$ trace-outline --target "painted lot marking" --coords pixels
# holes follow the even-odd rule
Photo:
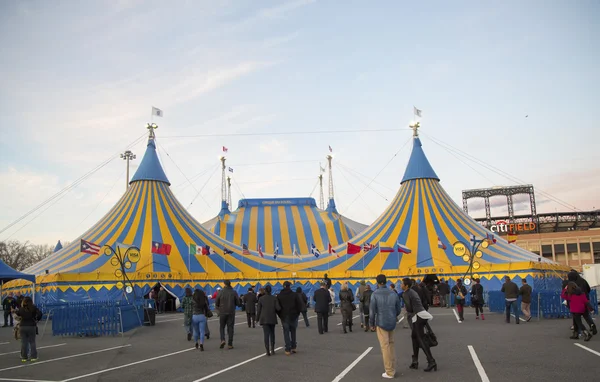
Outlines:
[[[19,369],[19,368],[28,367],[34,366],[47,363],[54,362],[66,359],[74,358],[92,354],[94,354],[108,351],[121,348],[129,347],[132,345],[128,344],[127,345],[123,345],[94,351],[67,356],[40,361],[33,363],[26,364],[0,369],[0,372],[8,370]]]
[[[589,352],[598,356],[600,356],[600,352],[598,352],[585,346],[578,343],[574,343],[574,345],[579,347]]]
[[[96,375],[127,367],[147,362],[152,361],[163,358],[179,354],[193,350],[196,348],[190,348],[154,357],[122,365],[101,370],[91,373],[66,379],[60,382],[67,382],[76,380]]]
[[[228,371],[236,368],[245,364],[253,361],[262,357],[266,356],[266,354],[264,353],[260,355],[239,363],[235,365],[231,366],[217,372],[213,373],[209,375],[196,380],[193,382],[199,382],[207,380],[213,377]],[[280,350],[284,347],[279,347],[274,350],[276,351]],[[62,381],[65,382],[67,381]]]
[[[459,324],[463,322],[461,321],[460,320],[460,319],[456,310],[454,309],[453,308],[453,312],[455,316],[457,321]]]
[[[354,319],[360,317],[360,315],[355,316],[351,318]],[[341,322],[337,324],[337,326],[341,326],[342,324],[342,322]]]
[[[478,357],[473,347],[474,346],[468,345],[468,348],[474,363],[479,373],[482,382],[490,382],[490,381]]]
[[[60,343],[62,344],[51,345],[39,347],[37,347],[37,349],[41,349],[57,347],[67,345],[66,343]],[[0,356],[12,354],[17,354],[21,352],[19,351],[14,351],[12,352],[0,353]]]
[[[338,382],[349,372],[370,352],[373,348],[374,347],[369,347],[355,360],[345,369],[331,382]]]
[[[520,317],[519,316],[519,320],[523,322],[526,322],[526,320],[525,320]],[[511,314],[512,317],[516,318],[514,314]]]

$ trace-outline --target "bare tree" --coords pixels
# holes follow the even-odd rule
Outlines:
[[[21,242],[14,240],[4,242],[0,242],[0,259],[6,263],[9,266],[17,270],[23,270],[42,260],[52,253],[52,247],[49,245],[33,245],[28,242],[21,243]]]

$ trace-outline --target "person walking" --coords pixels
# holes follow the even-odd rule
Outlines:
[[[366,284],[365,280],[361,280],[360,283],[359,287],[358,287],[356,296],[361,303],[359,303],[359,312],[360,316],[361,328],[364,328],[366,323],[365,322],[365,316],[363,306],[364,306],[361,299],[366,289]]]
[[[192,319],[193,335],[196,349],[200,348],[201,351],[205,351],[203,345],[205,334],[205,326],[207,322],[207,318],[206,317],[209,307],[207,303],[207,299],[204,291],[200,289],[195,289],[192,299],[193,311]]]
[[[323,280],[320,284],[320,288],[314,292],[314,297],[315,312],[317,315],[317,324],[319,334],[322,334],[328,332],[328,319],[330,311],[331,295],[327,289],[326,282]]]
[[[278,298],[272,295],[272,286],[266,285],[263,291],[264,293],[258,301],[257,308],[257,320],[263,329],[265,347],[267,356],[274,355],[275,353],[275,327],[278,323],[277,318],[277,314],[281,309]]]
[[[376,327],[377,335],[383,357],[383,362],[385,371],[382,375],[383,378],[388,379],[394,378],[396,370],[395,360],[394,333],[397,321],[397,317],[401,311],[401,305],[398,295],[386,287],[387,280],[385,275],[381,274],[376,277],[378,289],[372,293],[369,309],[370,316],[369,323],[372,327]]]
[[[244,300],[247,319],[247,323],[249,328],[255,328],[256,316],[256,308],[257,296],[251,288],[249,288],[247,293],[243,296],[243,300]]]
[[[330,287],[328,288],[330,295],[331,299],[330,304],[330,315],[336,314],[335,313],[336,308],[335,305],[335,293],[332,287]]]
[[[280,318],[282,322],[285,345],[285,354],[289,356],[292,353],[297,353],[297,342],[296,333],[298,317],[302,309],[302,302],[300,296],[295,292],[291,290],[291,284],[288,280],[283,283],[284,288],[277,296],[281,308],[280,311]]]
[[[220,347],[222,350],[225,346],[225,327],[227,327],[228,343],[227,341],[228,349],[233,349],[233,344],[234,328],[236,307],[241,306],[241,302],[237,293],[231,286],[230,280],[224,280],[224,288],[220,290],[216,298],[215,307],[219,312],[220,334],[221,343]]]
[[[167,298],[167,293],[164,287],[161,286],[158,294],[159,308],[159,314],[165,313],[165,310]]]
[[[329,290],[330,290],[332,286],[332,282],[331,280],[328,276],[328,274],[324,274],[324,280],[326,284],[326,288]]]
[[[571,282],[575,282],[578,287],[582,290],[588,300],[590,300],[590,295],[591,289],[587,281],[579,275],[578,271],[572,270],[568,274],[567,279]],[[593,335],[597,335],[598,333],[596,325],[593,320],[589,311],[586,311],[583,315],[583,317],[590,327]]]
[[[476,319],[479,319],[479,315],[481,312],[481,320],[485,320],[483,312],[484,299],[483,294],[484,296],[484,289],[480,282],[480,278],[474,279],[475,283],[471,289],[471,298],[472,304],[475,309],[476,315]]]
[[[418,357],[419,349],[422,349],[427,358],[428,364],[424,371],[429,372],[433,370],[437,372],[437,364],[431,353],[428,341],[425,341],[425,334],[424,330],[428,323],[433,317],[430,313],[426,311],[418,294],[411,287],[411,281],[408,277],[402,280],[403,297],[406,308],[409,314],[409,320],[412,330],[411,336],[413,351],[412,362],[409,368],[414,369],[418,369]]]
[[[455,303],[459,317],[459,321],[464,321],[464,314],[465,296],[467,295],[467,291],[465,287],[462,283],[462,279],[457,279],[456,285],[452,288],[451,292],[454,296],[455,300]]]
[[[23,298],[22,306],[16,310],[15,314],[21,318],[20,327],[21,349],[21,358],[22,362],[27,362],[28,358],[32,362],[36,362],[38,357],[36,342],[37,322],[41,320],[42,316],[42,312],[34,305],[31,297],[27,296]]]
[[[569,338],[573,339],[577,339],[581,336],[583,336],[585,341],[589,341],[592,337],[592,335],[583,324],[582,317],[588,310],[589,301],[582,289],[574,282],[570,281],[562,292],[561,297],[569,302],[569,309],[573,317],[574,325],[573,335]]]
[[[519,295],[521,296],[521,310],[527,322],[528,322],[532,319],[530,309],[532,293],[532,286],[528,285],[527,281],[524,277],[522,280],[522,285],[519,291]]]
[[[6,298],[2,301],[2,306],[4,313],[4,323],[3,327],[8,327],[9,325],[9,318],[10,320],[10,327],[14,326],[12,311],[16,306],[16,301],[13,296],[12,293],[9,293]]]
[[[364,320],[365,322],[364,327],[364,331],[367,332],[369,331],[370,307],[370,303],[373,292],[371,289],[370,285],[365,285],[365,289],[360,297],[361,312],[364,313]],[[373,326],[372,331],[376,330]]]
[[[184,314],[184,327],[187,333],[187,340],[191,342],[193,331],[192,321],[193,311],[193,307],[192,288],[185,288],[185,296],[182,300],[181,304]]]
[[[509,276],[505,276],[505,282],[500,290],[505,294],[506,318],[506,323],[510,323],[510,312],[512,307],[516,321],[516,324],[519,324],[519,314],[516,303],[518,298],[519,290],[518,286],[513,282],[511,280]]]
[[[448,307],[450,306],[449,299],[450,289],[447,281],[444,281],[443,278],[438,286],[438,290],[440,297],[440,307],[450,308]]]
[[[310,327],[307,315],[308,303],[308,299],[306,295],[299,286],[296,290],[296,292],[299,296],[303,304],[301,311],[305,324],[306,327]],[[298,322],[297,325],[295,326],[298,326]]]
[[[348,283],[343,283],[341,290],[339,294],[340,304],[340,308],[342,315],[342,323],[343,333],[347,334],[346,326],[348,327],[350,332],[352,332],[352,317],[354,296],[348,287]]]

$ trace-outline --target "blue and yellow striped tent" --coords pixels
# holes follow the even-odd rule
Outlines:
[[[336,282],[349,281],[354,284],[361,279],[373,281],[377,274],[384,273],[393,281],[405,276],[420,277],[430,274],[455,278],[463,276],[468,269],[464,260],[452,253],[452,244],[458,241],[468,243],[471,235],[482,237],[491,234],[462,211],[445,192],[424,153],[419,138],[415,136],[411,156],[398,192],[390,206],[372,225],[349,240],[355,244],[371,243],[376,245],[372,250],[354,255],[347,255],[345,243],[340,243],[333,254],[327,253],[325,240],[335,237],[341,240],[334,228],[332,233],[311,227],[310,216],[296,221],[295,212],[290,213],[296,232],[280,228],[282,247],[285,234],[298,240],[299,255],[292,255],[288,247],[283,247],[283,253],[275,258],[272,246],[276,239],[265,238],[264,258],[259,256],[248,234],[249,252],[243,251],[241,246],[211,232],[194,219],[176,199],[170,189],[170,183],[159,162],[154,140],[149,139],[145,155],[126,192],[113,208],[97,223],[76,240],[24,272],[36,275],[37,290],[45,302],[60,300],[117,299],[125,295],[118,283],[123,277],[115,273],[116,267],[111,257],[104,254],[105,244],[121,249],[128,246],[140,247],[139,260],[124,272],[139,297],[159,282],[177,296],[182,296],[185,286],[201,287],[210,292],[225,279],[230,279],[235,287],[244,288],[249,285],[270,283],[276,285],[285,280],[291,280],[305,286],[313,285],[327,273]],[[497,237],[497,243],[483,250],[477,271],[488,290],[498,288],[501,276],[536,277],[565,269]],[[103,248],[97,256],[81,252],[80,240],[86,240]],[[400,244],[411,249],[410,254],[380,252],[380,245],[394,247]],[[271,206],[271,224],[276,209],[280,226],[289,220],[287,211],[279,212],[281,205]],[[169,255],[152,253],[153,241],[171,246]],[[317,239],[317,234],[321,235],[320,257],[311,254],[308,245]],[[210,248],[207,255],[190,254],[189,243]],[[5,286],[26,292],[29,287],[24,281],[14,281]],[[297,200],[297,209],[313,208],[310,199]],[[236,234],[234,227],[234,240],[242,244],[241,230]],[[254,218],[251,211],[248,219],[259,221],[258,210]],[[445,250],[438,247],[438,239],[449,248]],[[245,210],[258,202],[246,201]],[[255,237],[259,240],[260,234],[257,228]],[[264,215],[260,220],[269,223]]]
[[[367,227],[358,223],[350,221],[344,218],[334,210],[321,210],[317,208],[315,198],[279,198],[277,199],[243,199],[239,201],[237,210],[219,216],[212,221],[210,230],[228,241],[241,245],[245,244],[251,249],[257,249],[259,244],[264,252],[271,254],[278,248],[278,253],[284,255],[292,255],[294,247],[302,254],[310,254],[313,243],[321,252],[330,245],[335,246],[345,243],[359,231]]]

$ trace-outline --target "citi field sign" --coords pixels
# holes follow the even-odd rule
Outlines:
[[[515,224],[509,223],[505,221],[497,221],[496,224],[491,225],[490,231],[494,232],[503,233],[515,232],[530,231],[534,231],[536,227],[536,223],[521,223]]]

